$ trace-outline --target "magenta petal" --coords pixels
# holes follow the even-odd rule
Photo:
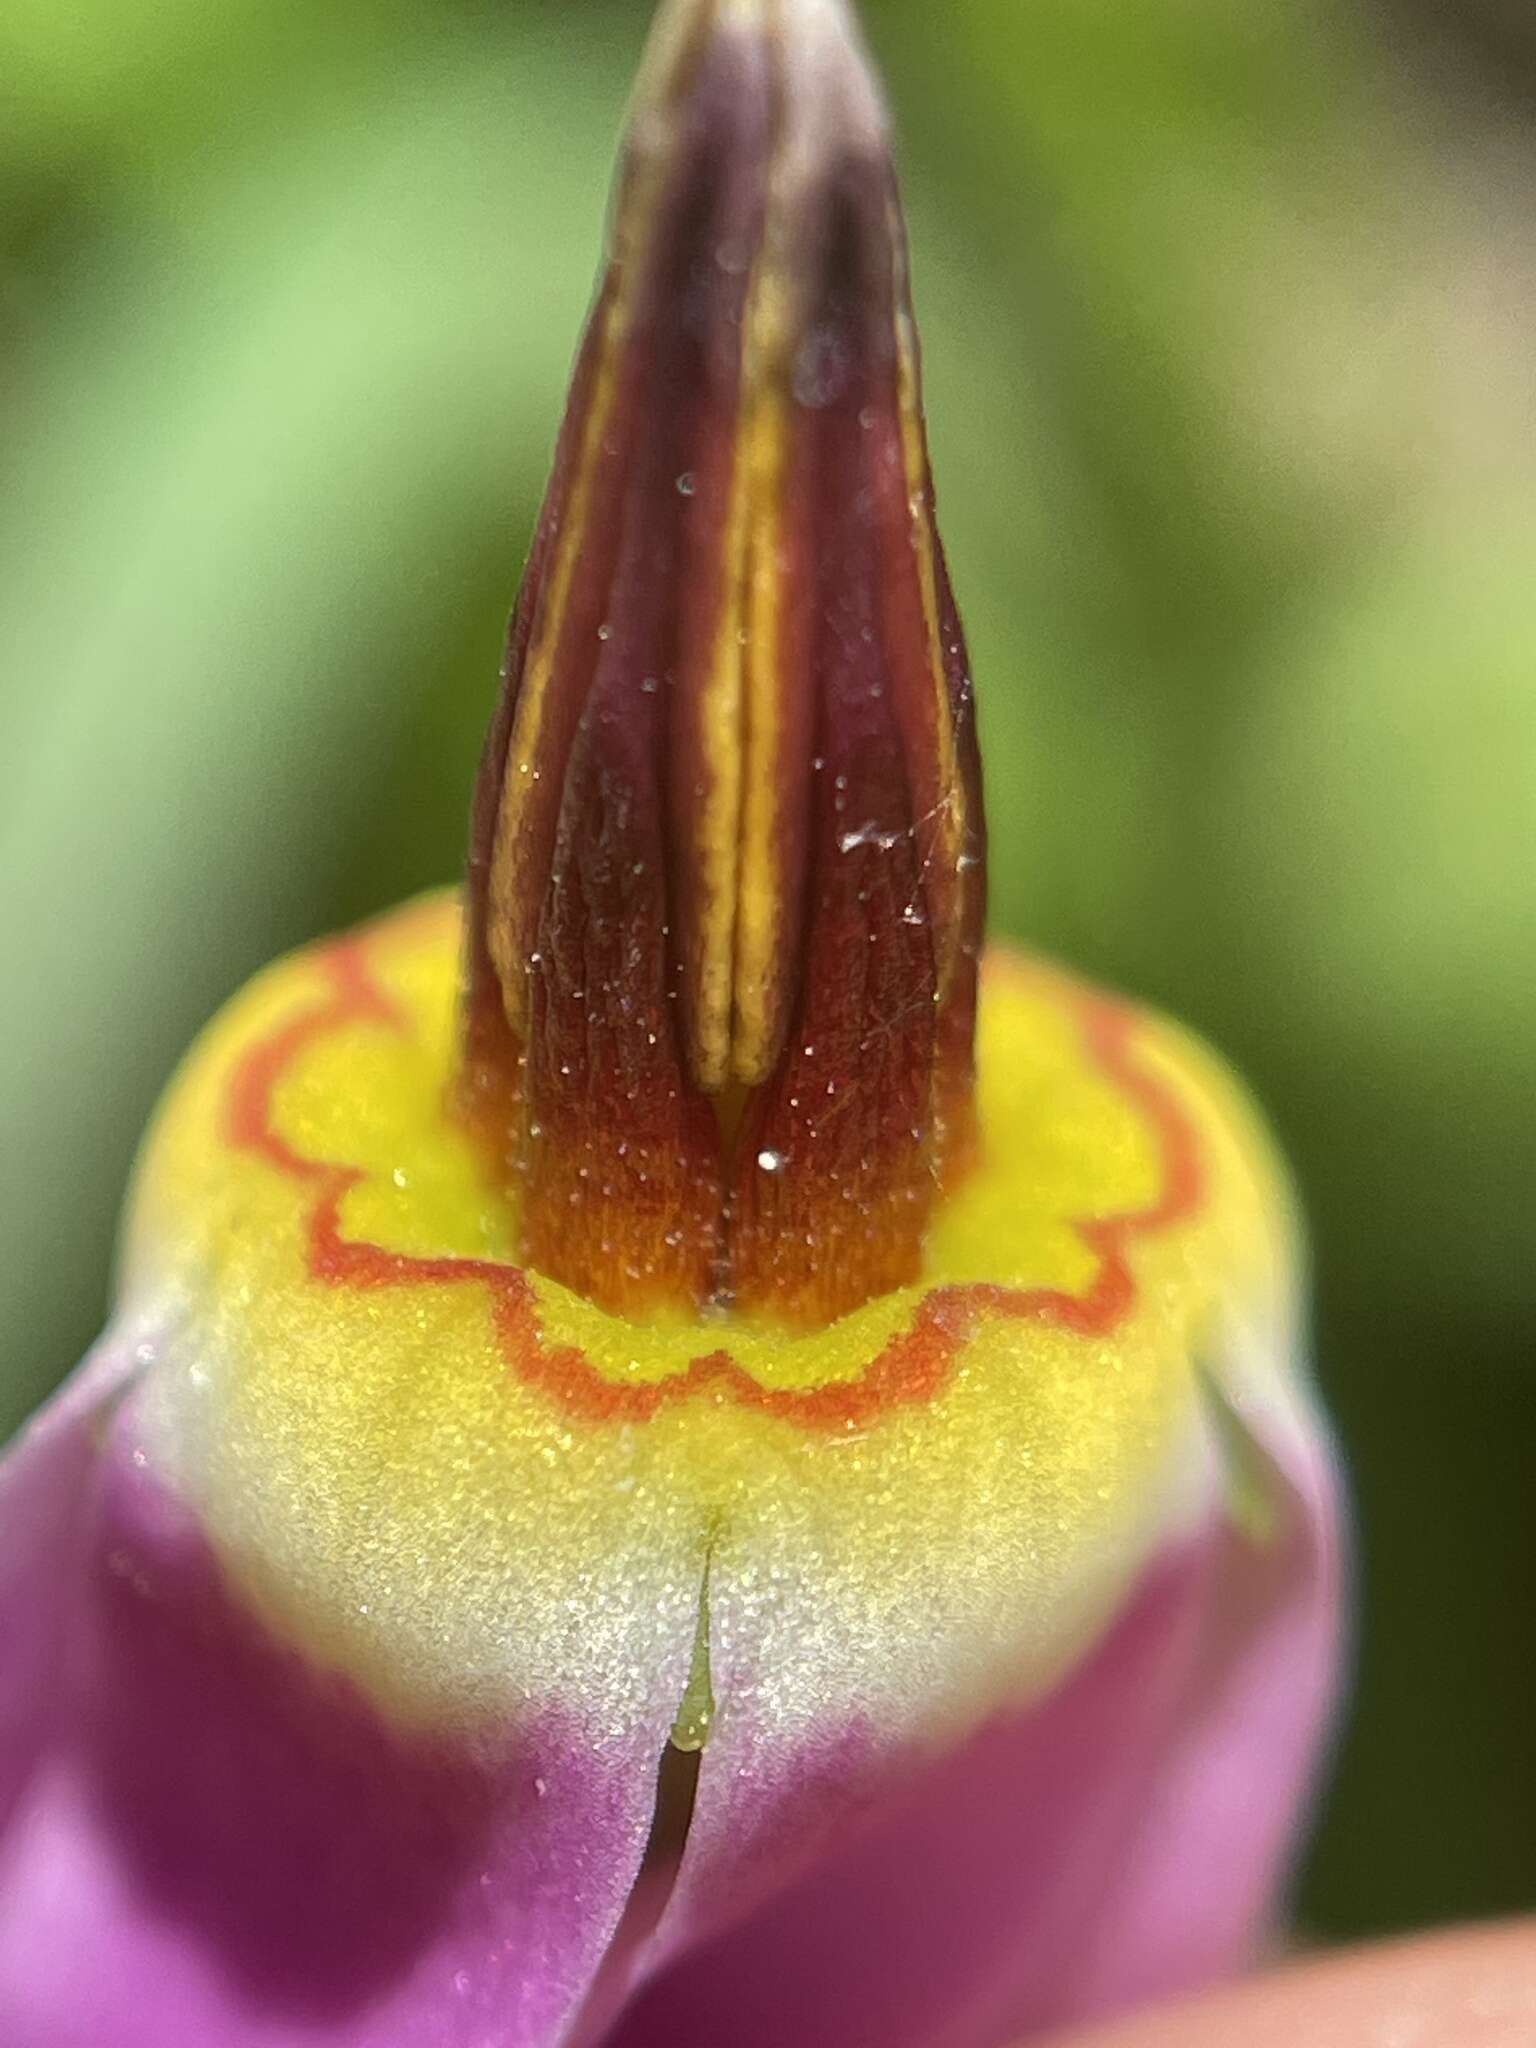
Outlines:
[[[9,1510],[36,1505],[30,1588],[9,1571],[6,1631],[26,1662],[7,1661],[0,1687],[5,1733],[30,1763],[0,1844],[0,2041],[8,2048],[430,2048],[542,2048],[559,2038],[609,1943],[645,1847],[660,1737],[644,1728],[604,1749],[546,1710],[492,1734],[398,1732],[346,1683],[325,1676],[278,1642],[234,1599],[193,1519],[135,1461],[131,1411],[123,1412],[107,1453],[92,1462],[89,1422],[102,1396],[94,1375],[5,1475]]]
[[[1292,1853],[1332,1696],[1338,1629],[1333,1469],[1318,1438],[1287,1423],[1275,1432],[1286,1469],[1251,1444],[1248,1454],[1265,1466],[1274,1513],[1262,1534],[1221,1514],[1155,1564],[1108,1637],[1046,1703],[1021,1717],[994,1723],[948,1758],[913,1768],[808,1871],[701,1949],[683,1955],[640,1997],[608,2048],[667,2048],[724,2041],[752,2048],[986,2048],[1200,1982],[1242,1964],[1263,1932]],[[707,1759],[699,1822],[690,1850],[694,1891],[729,1885],[730,1835],[745,1830],[740,1798],[722,1795],[711,1840]],[[835,1814],[868,1776],[870,1740],[852,1730],[817,1761],[819,1799]]]
[[[126,1342],[108,1342],[83,1366],[66,1388],[29,1423],[0,1461],[0,1731],[0,1838],[32,1771],[55,1709],[65,1610],[60,1588],[78,1577],[85,1539],[78,1508],[104,1430],[106,1410],[133,1370],[133,1349]]]
[[[1290,1437],[1284,1493],[1277,1464],[1270,1463],[1271,1486],[1289,1507],[1268,1541],[1257,1541],[1229,1524],[1215,1538],[1214,1602],[1161,1763],[1147,1790],[1143,1816],[1084,1955],[1082,1974],[1066,2018],[1095,2017],[1156,1997],[1190,1990],[1248,1962],[1274,1908],[1277,1881],[1287,1875],[1319,1764],[1338,1679],[1341,1597],[1336,1470],[1322,1432],[1289,1432],[1281,1425],[1276,1438]]]

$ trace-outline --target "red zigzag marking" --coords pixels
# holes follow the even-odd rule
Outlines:
[[[1181,1105],[1160,1078],[1134,1063],[1134,1013],[1109,997],[1072,991],[1087,1054],[1145,1118],[1157,1136],[1162,1185],[1152,1206],[1124,1214],[1078,1220],[1074,1227],[1100,1264],[1087,1293],[963,1284],[933,1288],[919,1303],[911,1329],[891,1340],[856,1380],[801,1391],[764,1388],[724,1348],[707,1354],[662,1382],[629,1386],[607,1380],[576,1346],[547,1346],[527,1272],[509,1263],[453,1257],[419,1258],[344,1237],[339,1220],[345,1197],[366,1176],[362,1169],[315,1160],[294,1151],[274,1126],[274,1094],[285,1073],[316,1041],[353,1023],[372,1020],[406,1033],[411,1026],[373,977],[363,937],[333,941],[318,958],[331,987],[324,999],[258,1043],[238,1064],[227,1099],[228,1140],[316,1191],[308,1225],[310,1273],[329,1284],[368,1288],[475,1282],[489,1287],[498,1338],[514,1372],[584,1422],[646,1422],[667,1407],[707,1393],[817,1431],[841,1431],[868,1423],[889,1409],[928,1402],[941,1391],[979,1318],[986,1314],[1033,1320],[1084,1335],[1107,1335],[1131,1312],[1138,1294],[1129,1251],[1135,1239],[1169,1228],[1193,1215],[1203,1196],[1199,1140]]]

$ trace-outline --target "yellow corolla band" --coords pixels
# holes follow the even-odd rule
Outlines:
[[[701,1597],[763,1645],[790,1720],[814,1713],[838,1670],[857,1668],[860,1712],[919,1702],[931,1722],[954,1700],[1042,1684],[1096,1627],[1169,1524],[1193,1459],[1202,1378],[1233,1319],[1273,1315],[1291,1283],[1291,1207],[1268,1145],[1239,1091],[1209,1054],[1176,1029],[1041,964],[995,951],[985,974],[979,1041],[981,1164],[940,1210],[921,1283],[810,1335],[731,1315],[627,1322],[516,1265],[517,1219],[452,1110],[461,917],[447,894],[275,965],[234,1000],[192,1054],[152,1130],[130,1214],[128,1295],[163,1307],[180,1367],[146,1383],[143,1423],[155,1463],[194,1502],[233,1580],[281,1632],[409,1718],[493,1719],[511,1701],[555,1697],[611,1719],[626,1712],[638,1654],[681,1701],[695,1660]]]

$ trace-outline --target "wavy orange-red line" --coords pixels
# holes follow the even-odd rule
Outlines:
[[[765,1388],[724,1347],[702,1356],[664,1381],[628,1386],[605,1378],[577,1346],[547,1344],[527,1272],[507,1262],[453,1257],[421,1258],[345,1237],[339,1220],[346,1196],[365,1176],[361,1168],[312,1159],[295,1151],[275,1127],[274,1096],[282,1077],[311,1044],[353,1023],[372,1020],[403,1032],[410,1026],[372,976],[364,938],[353,936],[330,943],[318,957],[330,988],[321,1000],[257,1043],[235,1069],[227,1101],[228,1140],[315,1190],[308,1226],[309,1264],[314,1277],[331,1284],[367,1288],[477,1282],[490,1288],[494,1323],[510,1368],[577,1418],[595,1422],[644,1422],[678,1402],[708,1394],[819,1431],[856,1429],[893,1408],[930,1401],[942,1389],[979,1317],[988,1314],[1039,1321],[1083,1335],[1107,1335],[1130,1313],[1137,1295],[1129,1249],[1136,1239],[1173,1226],[1197,1210],[1203,1193],[1198,1137],[1171,1089],[1133,1058],[1134,1013],[1106,996],[1070,989],[1087,1054],[1143,1115],[1155,1133],[1161,1166],[1159,1191],[1151,1204],[1131,1212],[1076,1221],[1075,1230],[1100,1263],[1086,1293],[964,1284],[933,1288],[919,1303],[911,1329],[890,1341],[857,1379],[807,1390]]]

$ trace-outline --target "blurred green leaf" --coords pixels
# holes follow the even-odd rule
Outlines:
[[[423,685],[465,690],[443,650],[462,655],[470,626],[480,638],[468,716],[481,720],[495,673],[496,620],[513,582],[589,272],[608,149],[599,133],[575,149],[555,111],[572,97],[574,54],[549,39],[522,51],[514,122],[507,118],[509,80],[477,51],[413,51],[410,65],[359,81],[355,98],[266,174],[205,195],[175,275],[97,274],[60,316],[60,351],[10,491],[0,593],[0,670],[29,682],[0,701],[0,843],[9,886],[0,899],[0,949],[25,968],[7,987],[0,1107],[9,1142],[0,1221],[10,1263],[0,1314],[11,1416],[61,1370],[101,1313],[99,1244],[149,1099],[194,1027],[246,971],[334,915],[338,868],[370,827],[382,769],[409,726]],[[414,845],[421,881],[453,873],[458,833],[437,821]],[[409,839],[413,801],[401,794],[392,823]]]

